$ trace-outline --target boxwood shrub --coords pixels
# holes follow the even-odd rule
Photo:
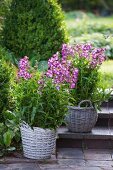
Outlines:
[[[3,114],[6,110],[8,108],[9,102],[9,95],[10,83],[11,69],[9,65],[2,59],[0,59],[0,122],[3,122],[4,117]]]
[[[26,55],[30,57],[34,57],[38,60],[45,60],[52,56],[56,51],[60,50],[62,43],[64,43],[68,40],[66,31],[65,26],[63,14],[61,8],[58,4],[56,0],[33,0],[35,1],[28,0],[26,4],[26,0],[12,0],[10,11],[6,16],[6,18],[3,30],[3,42],[6,47],[13,52],[14,52],[14,54],[17,58],[21,58],[22,56]]]

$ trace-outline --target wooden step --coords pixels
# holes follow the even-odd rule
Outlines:
[[[100,112],[99,110],[98,113],[98,119],[96,125],[97,126],[105,126],[103,127],[107,126],[105,127],[112,126],[113,126],[113,107],[102,107]]]
[[[102,103],[102,107],[113,107],[113,94],[112,94],[110,99],[108,100],[110,101],[104,102]]]
[[[102,110],[98,111],[98,114],[99,118],[113,118],[113,107],[101,107],[101,109]]]
[[[61,127],[58,129],[58,133],[57,146],[59,148],[70,148],[68,147],[81,148],[83,147],[88,148],[95,148],[93,149],[100,148],[100,149],[102,148],[106,149],[113,148],[113,128],[111,127],[112,128],[104,127],[94,127],[90,133],[75,133],[69,132],[67,128],[65,127]]]

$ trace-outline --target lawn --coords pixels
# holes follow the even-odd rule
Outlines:
[[[113,75],[113,60],[108,60],[104,62],[101,67],[101,72],[106,73],[112,73]]]
[[[101,72],[103,76],[103,81],[107,88],[112,87],[113,87],[113,60],[107,60],[109,61],[105,61],[102,65],[100,69]]]

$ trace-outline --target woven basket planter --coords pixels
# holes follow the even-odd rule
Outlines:
[[[47,159],[51,158],[51,155],[55,148],[56,140],[56,135],[55,131],[50,130],[48,129],[44,129],[36,127],[35,126],[32,130],[29,126],[29,125],[24,122],[23,124],[22,122],[21,128],[20,126],[22,140],[24,156],[28,158],[41,160],[43,159]]]
[[[96,111],[92,105],[91,101],[87,100],[84,100],[80,102],[78,106],[78,107],[69,106],[68,109],[69,114],[67,115],[66,115],[65,119],[67,127],[70,130],[68,131],[75,132],[90,132],[95,125],[98,117],[98,115]],[[88,107],[81,107],[81,103],[82,104],[86,102],[87,102],[91,105]]]

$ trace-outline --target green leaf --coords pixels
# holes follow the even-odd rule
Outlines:
[[[15,151],[17,149],[14,147],[11,147],[7,148],[7,151]]]
[[[4,152],[0,151],[0,157],[3,157],[3,153]]]
[[[48,69],[48,65],[47,61],[40,61],[38,65],[39,72],[40,70],[42,72],[47,70]]]
[[[10,146],[12,138],[10,131],[6,131],[8,132],[4,133],[3,137],[4,143],[6,147]]]
[[[33,123],[35,117],[36,111],[36,107],[33,107],[33,110],[31,114],[31,123]]]
[[[17,116],[16,115],[15,113],[8,110],[4,112],[4,114],[7,119],[13,119]]]

